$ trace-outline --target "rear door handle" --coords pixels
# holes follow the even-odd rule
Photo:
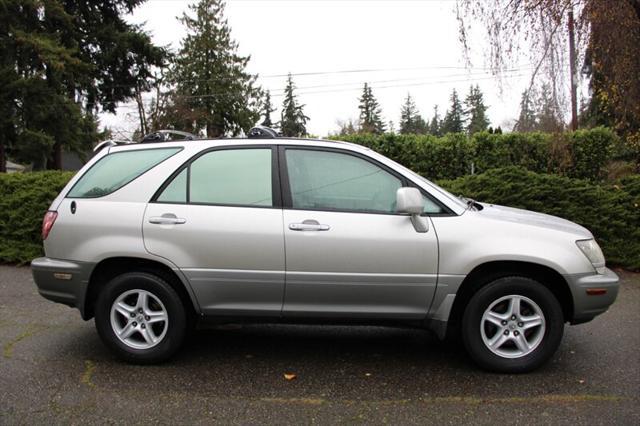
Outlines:
[[[306,220],[301,223],[293,223],[289,224],[289,229],[296,231],[327,231],[330,229],[330,225],[322,224],[315,220]]]
[[[186,223],[186,219],[176,217],[176,215],[172,213],[166,213],[159,217],[150,217],[148,222],[152,224],[171,225],[175,225],[182,224]]]

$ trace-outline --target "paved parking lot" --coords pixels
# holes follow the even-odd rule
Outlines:
[[[0,267],[0,424],[169,423],[194,424],[429,424],[499,424],[640,424],[640,274],[625,273],[619,299],[609,312],[589,324],[565,328],[565,340],[552,362],[533,374],[515,376],[487,374],[474,367],[459,347],[442,344],[424,331],[376,327],[230,326],[197,332],[174,361],[160,366],[143,367],[126,365],[113,358],[100,342],[92,322],[83,322],[75,310],[45,301],[37,294],[28,268]],[[297,378],[288,382],[283,373],[296,373]]]

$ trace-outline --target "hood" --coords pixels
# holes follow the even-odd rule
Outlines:
[[[580,225],[565,219],[550,215],[521,209],[491,204],[478,203],[482,205],[483,209],[476,212],[480,216],[495,220],[517,223],[570,233],[586,239],[594,237],[590,231]]]

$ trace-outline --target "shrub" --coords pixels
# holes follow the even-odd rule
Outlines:
[[[38,256],[42,255],[42,244],[40,235],[42,219],[46,211],[53,200],[72,176],[71,172],[45,172],[0,174],[0,262],[25,263]]]
[[[609,263],[633,269],[640,269],[640,175],[625,178],[615,185],[597,185],[586,180],[576,179],[546,174],[539,174],[515,167],[495,169],[482,174],[464,177],[453,180],[441,181],[441,185],[455,194],[462,194],[480,201],[522,208],[562,217],[580,224],[589,229],[600,243]]]
[[[602,180],[605,176],[605,166],[611,161],[614,151],[614,147],[619,145],[618,138],[611,130],[601,127],[588,130],[579,130],[570,134],[570,148],[572,163],[571,167],[567,172],[567,176],[581,179]]]
[[[483,132],[475,134],[470,138],[463,134],[450,134],[440,137],[428,135],[406,135],[386,134],[382,135],[360,134],[337,136],[333,138],[366,146],[398,162],[430,179],[454,178],[470,174],[472,169],[480,173],[488,170],[510,166],[517,166],[539,173],[554,173],[570,177],[599,181],[607,176],[609,163],[622,148],[619,138],[609,129],[600,127],[594,129],[558,134],[532,133],[518,133],[494,134]]]

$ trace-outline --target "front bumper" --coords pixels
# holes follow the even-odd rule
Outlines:
[[[85,297],[91,272],[95,264],[83,262],[75,262],[42,257],[34,259],[31,263],[32,274],[39,293],[46,299],[80,309],[81,316],[84,318]]]
[[[614,272],[606,267],[604,274],[584,274],[566,275],[565,277],[570,287],[574,304],[574,313],[571,323],[578,324],[590,321],[596,316],[605,312],[616,299],[619,287],[619,278]],[[589,294],[588,292],[596,294]]]

